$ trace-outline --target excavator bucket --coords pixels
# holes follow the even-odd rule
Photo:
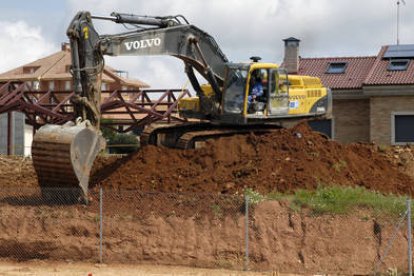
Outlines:
[[[105,141],[98,130],[86,120],[78,123],[69,122],[64,125],[55,125],[51,124],[41,127],[34,136],[32,147],[32,155],[33,163],[38,179],[43,196],[50,198],[59,198],[65,200],[76,200],[83,199],[87,201],[88,185],[91,169],[94,161],[98,153],[105,148]],[[53,192],[52,188],[59,188]]]

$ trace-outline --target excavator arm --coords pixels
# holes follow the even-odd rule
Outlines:
[[[203,110],[206,114],[211,113],[216,104],[221,102],[225,65],[228,61],[213,38],[207,33],[191,24],[182,16],[152,17],[112,13],[110,17],[93,16],[88,12],[79,12],[72,21],[67,31],[71,44],[73,73],[76,96],[73,100],[76,111],[80,116],[86,113],[86,118],[93,122],[98,116],[97,109],[100,93],[99,73],[103,70],[103,56],[143,56],[166,55],[175,57],[183,61],[185,65],[185,70],[191,83],[199,98]],[[120,24],[127,24],[134,29],[123,33],[111,35],[99,35],[93,24],[92,20],[108,20]],[[194,69],[210,84],[214,92],[214,99],[207,99],[202,92],[195,74]]]
[[[104,61],[100,51],[95,51],[96,44],[99,40],[99,35],[94,29],[87,13],[79,12],[72,21],[66,33],[70,38],[72,65],[71,69],[73,77],[73,84],[75,95],[71,100],[73,104],[76,118],[80,117],[84,120],[88,119],[91,123],[99,128],[100,112],[100,89],[101,83],[100,75],[103,71]]]

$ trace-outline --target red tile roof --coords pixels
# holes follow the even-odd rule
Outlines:
[[[388,46],[383,46],[380,51],[374,64],[368,76],[364,83],[366,85],[393,85],[397,84],[399,85],[414,84],[414,61],[411,57],[407,69],[402,71],[390,71],[387,69],[389,64],[389,60],[383,58],[384,54],[388,48]]]
[[[301,58],[299,61],[299,75],[310,75],[319,77],[324,85],[333,89],[356,89],[361,88],[373,65],[376,59],[375,55],[367,57],[344,57],[322,58]],[[343,73],[326,73],[330,63],[338,63],[340,62],[346,63],[345,72]]]
[[[340,57],[318,58],[300,58],[299,63],[299,70],[298,74],[314,76],[319,77],[324,85],[333,89],[360,89],[366,85],[401,85],[414,84],[414,59],[410,59],[407,69],[402,71],[388,71],[389,59],[384,59],[384,54],[387,50],[389,46],[383,46],[377,56],[357,57]],[[335,74],[326,72],[330,63],[336,63],[338,62],[343,62],[347,64],[344,73]]]

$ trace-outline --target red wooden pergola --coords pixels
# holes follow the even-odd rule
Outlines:
[[[102,91],[102,97],[101,108],[102,118],[106,118],[109,120],[102,120],[102,126],[107,127],[119,132],[128,132],[135,129],[143,129],[145,126],[158,121],[162,121],[168,123],[177,123],[185,121],[177,116],[177,104],[180,99],[191,96],[189,90],[171,89],[144,89],[142,90],[126,90]],[[63,124],[74,119],[73,107],[69,99],[74,95],[74,91],[41,91],[33,90],[29,83],[21,82],[10,82],[0,84],[0,114],[8,113],[8,149],[11,148],[12,141],[11,112],[16,111],[24,113],[26,117],[26,123],[33,126],[34,132],[40,127],[45,124]]]

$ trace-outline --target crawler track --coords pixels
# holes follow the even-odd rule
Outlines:
[[[269,124],[265,125],[252,125],[242,126],[220,125],[216,125],[209,123],[196,123],[192,124],[188,124],[159,126],[148,127],[143,133],[141,137],[141,146],[150,145],[164,146],[172,148],[189,149],[201,147],[206,140],[213,139],[217,139],[221,137],[225,137],[240,134],[255,133],[257,134],[268,133],[281,128],[281,125],[273,125]]]

